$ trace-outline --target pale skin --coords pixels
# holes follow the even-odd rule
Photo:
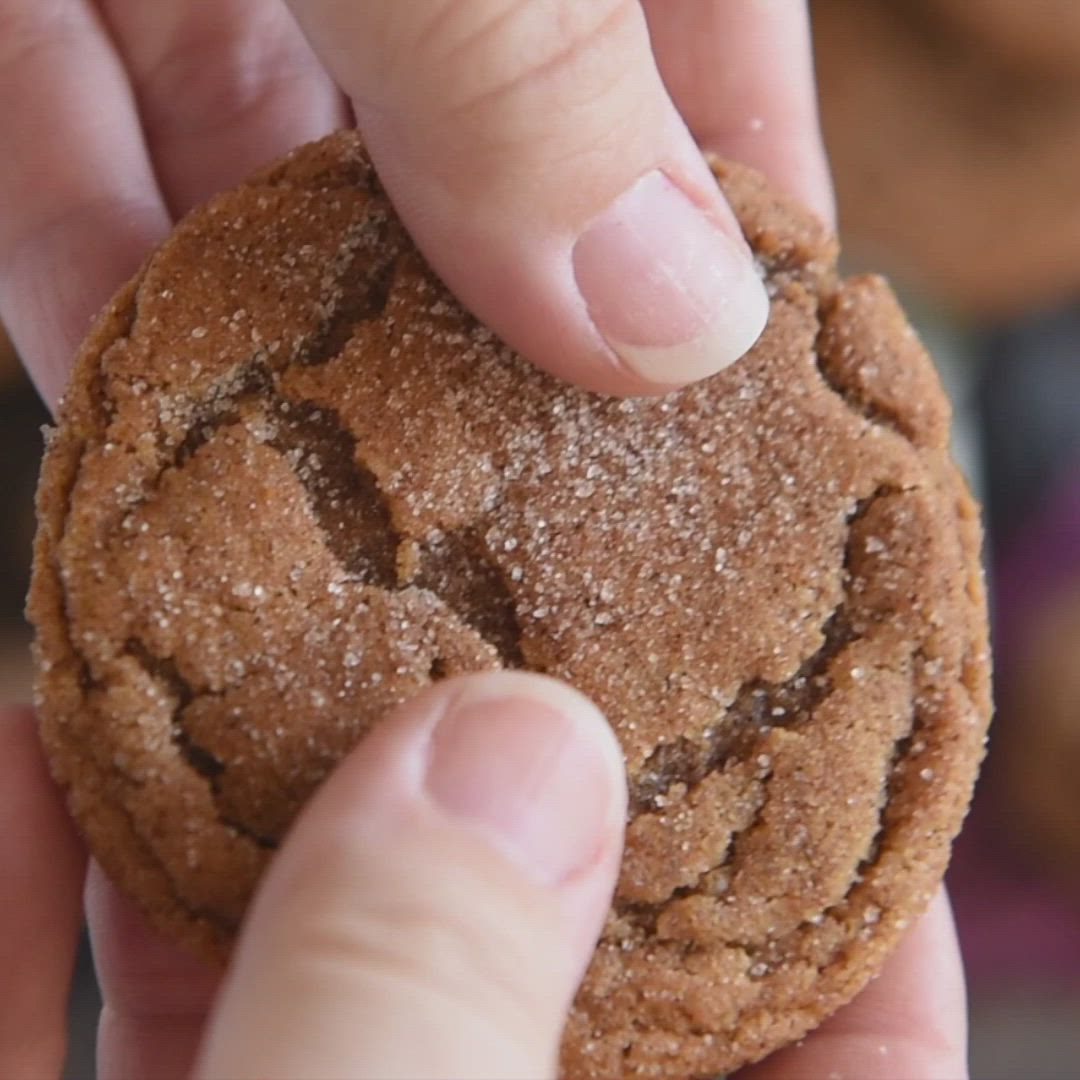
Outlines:
[[[0,312],[46,401],[55,405],[90,317],[187,209],[297,144],[348,124],[359,124],[391,194],[424,251],[461,299],[537,364],[580,384],[615,394],[662,392],[737,359],[760,330],[759,305],[732,216],[712,186],[694,142],[761,168],[777,184],[831,220],[831,194],[816,122],[805,10],[798,0],[596,0],[589,4],[471,0],[467,4],[337,0],[0,0]],[[536,677],[505,674],[442,684],[400,710],[332,775],[273,862],[225,978],[155,934],[91,863],[50,780],[28,709],[0,710],[0,1076],[58,1076],[64,1054],[67,990],[85,903],[105,1002],[99,1041],[99,1076],[551,1076],[563,1017],[599,930],[617,873],[626,793],[617,751],[604,719],[572,691]],[[950,1080],[966,1075],[964,981],[947,901],[941,895],[909,932],[877,981],[805,1041],[740,1074],[762,1080],[826,1076]],[[656,251],[674,285],[656,325],[643,325],[648,296],[619,307],[636,285],[612,279],[612,250],[627,263],[647,256],[649,219],[677,224],[712,282],[739,302],[682,289],[678,252]],[[448,751],[449,716],[489,748],[481,763]],[[542,713],[549,743],[542,751],[524,737]],[[512,804],[524,776],[536,798]],[[594,793],[567,812],[567,791]]]

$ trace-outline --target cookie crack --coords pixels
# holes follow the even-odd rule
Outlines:
[[[327,364],[341,356],[361,323],[376,320],[386,309],[400,257],[400,245],[393,243],[394,222],[387,216],[371,215],[358,227],[345,268],[334,274],[320,304],[327,313],[321,325],[286,358],[275,359],[277,352],[265,345],[227,374],[190,423],[186,434],[147,487],[144,503],[158,489],[165,474],[183,467],[223,427],[241,421],[245,405],[261,408],[272,423],[265,441],[286,459],[304,488],[328,548],[346,572],[362,583],[396,591],[411,585],[430,591],[493,648],[505,668],[523,668],[522,633],[510,587],[473,530],[457,530],[421,547],[416,580],[403,580],[399,569],[403,538],[394,527],[392,510],[374,472],[361,462],[355,437],[333,409],[286,398],[277,387],[280,375],[291,367]],[[130,336],[138,319],[137,292],[133,297],[126,334]],[[108,398],[101,365],[95,390],[102,401]],[[431,669],[437,676],[441,664],[437,657]]]
[[[91,412],[98,430],[95,434],[102,438],[115,417],[115,403],[108,391],[107,379],[103,361],[98,361],[92,372],[89,382],[90,391],[89,395]],[[129,287],[130,295],[127,303],[117,315],[122,323],[110,347],[114,347],[120,343],[130,341],[134,334],[141,315],[140,311],[142,282],[145,274],[145,268]]]
[[[482,638],[494,647],[504,668],[524,668],[527,662],[522,649],[522,632],[513,596],[502,572],[486,555],[482,540],[476,531],[468,528],[445,534],[437,541],[422,548],[419,572],[413,583],[437,596]]]
[[[260,834],[232,815],[225,813],[221,805],[221,782],[228,766],[210,750],[195,739],[185,721],[185,712],[197,698],[211,696],[205,692],[200,693],[183,675],[173,657],[158,657],[139,638],[129,638],[125,644],[125,655],[135,661],[150,678],[165,689],[174,702],[171,720],[171,736],[188,766],[206,781],[216,805],[220,824],[243,836],[260,848],[274,851],[279,843],[273,838]]]
[[[107,690],[107,683],[94,675],[91,661],[78,645],[70,629],[76,624],[60,564],[60,553],[72,515],[74,496],[89,447],[93,441],[103,442],[114,407],[100,361],[89,384],[91,415],[96,427],[89,437],[80,440],[74,452],[75,467],[63,491],[63,505],[59,517],[61,526],[51,545],[49,564],[55,587],[64,615],[58,622],[64,643],[75,665],[75,674],[88,709],[100,717],[104,726],[108,719],[91,704],[90,694]],[[173,718],[173,732],[179,732],[178,745],[188,766],[212,784],[225,768],[215,757],[188,737],[179,721],[181,713],[195,696],[194,689],[184,681],[175,665],[155,660],[142,643],[132,639],[126,644],[124,654],[129,656],[160,684],[164,683],[179,703]],[[230,934],[236,927],[211,911],[193,908],[185,901],[174,878],[162,860],[140,833],[133,815],[121,798],[114,804],[128,822],[132,839],[145,854],[149,862],[157,867],[179,907],[192,917],[205,919]],[[139,296],[143,274],[131,286],[131,299],[123,314],[123,331],[116,340],[129,340],[134,336],[139,319]],[[227,821],[218,808],[221,822],[260,847],[266,847],[266,840],[236,822]],[[117,771],[130,784],[137,784],[136,780],[122,770]],[[162,469],[155,479],[155,485],[166,470]]]
[[[823,644],[801,664],[794,676],[786,682],[776,683],[755,679],[741,685],[733,701],[725,711],[723,721],[707,731],[704,747],[685,738],[662,744],[646,760],[640,779],[631,786],[630,804],[632,814],[651,812],[659,808],[658,797],[662,798],[673,784],[684,784],[691,790],[731,761],[746,761],[761,739],[776,727],[795,727],[811,719],[814,711],[830,692],[832,685],[827,673],[832,662],[858,635],[850,615],[849,597],[845,597],[829,616],[822,628]]]
[[[866,853],[860,861],[850,886],[838,906],[845,906],[855,890],[865,879],[866,875],[880,859],[883,841],[887,830],[886,818],[889,806],[894,796],[897,782],[921,725],[920,710],[913,708],[907,730],[895,739],[883,782],[878,809],[878,823],[877,828],[868,845]]]
[[[176,447],[171,459],[161,469],[151,486],[152,490],[159,487],[162,479],[166,474],[183,468],[198,451],[211,440],[220,428],[239,421],[241,408],[245,402],[261,400],[272,391],[273,377],[265,356],[261,351],[243,363],[226,378],[192,420],[184,438]]]
[[[209,909],[190,905],[183,896],[176,880],[156,851],[145,839],[138,828],[135,817],[122,798],[116,798],[110,803],[127,822],[130,839],[142,853],[145,862],[158,870],[177,907],[189,917],[208,922],[230,937],[235,933],[236,923]],[[54,555],[51,565],[57,581],[60,595],[65,611],[65,618],[59,623],[64,642],[76,666],[76,675],[82,691],[85,707],[102,722],[94,727],[99,729],[107,723],[107,718],[94,706],[90,697],[91,692],[104,690],[105,684],[94,678],[89,660],[76,643],[68,628],[71,624],[68,600]],[[99,776],[104,770],[85,739],[80,737],[79,742],[83,745],[85,756]],[[114,765],[119,776],[128,784],[136,785],[137,781],[122,769]],[[74,483],[66,493],[65,520]]]
[[[855,894],[866,882],[866,878],[881,855],[887,828],[886,818],[890,801],[913,741],[917,739],[921,721],[918,709],[912,709],[910,728],[894,741],[889,763],[882,781],[882,797],[878,812],[878,829],[868,844],[866,853],[860,861],[849,885],[843,896],[819,915],[801,922],[779,938],[768,940],[764,944],[729,938],[718,943],[719,948],[740,952],[749,959],[783,951],[788,945],[826,919],[839,917],[850,905]],[[616,914],[628,922],[648,939],[660,940],[657,925],[660,917],[673,899],[700,894],[700,890],[694,885],[677,888],[666,901],[615,905]],[[738,1026],[741,1017],[758,1006],[749,1005],[739,1008],[732,1030]],[[684,956],[691,955],[697,947],[684,941],[681,945]],[[835,956],[816,966],[819,973],[835,961]],[[765,963],[764,978],[769,972],[769,965]],[[694,1027],[692,1022],[687,1029],[693,1035]],[[734,837],[728,848],[729,855],[734,844]],[[916,659],[919,654],[917,649],[911,659]]]
[[[293,362],[305,366],[319,366],[339,358],[353,337],[359,324],[377,319],[387,307],[399,256],[395,252],[383,259],[363,259],[355,255],[341,280],[352,274],[363,273],[366,287],[358,289],[352,281],[342,299],[337,303],[318,331],[307,339],[298,350]],[[389,229],[386,222],[377,229],[379,250],[383,250]]]
[[[909,421],[899,410],[888,407],[879,400],[874,400],[846,382],[830,363],[828,353],[823,347],[823,340],[833,313],[839,301],[839,294],[835,293],[827,297],[820,298],[815,308],[816,330],[813,347],[816,368],[825,386],[844,403],[850,412],[874,426],[887,429],[898,435],[913,447],[917,448],[915,434]]]
[[[189,764],[216,787],[218,779],[225,769],[225,765],[209,751],[194,742],[184,727],[182,721],[183,712],[200,695],[182,674],[174,658],[155,656],[141,639],[132,637],[125,642],[124,654],[136,662],[153,681],[163,686],[175,703],[172,722],[172,738]]]
[[[734,949],[751,956],[770,949],[782,949],[784,945],[825,918],[834,917],[850,905],[851,900],[881,856],[887,828],[886,819],[890,803],[910,749],[917,737],[920,724],[918,709],[913,709],[907,730],[894,740],[887,767],[884,772],[878,809],[878,825],[853,873],[852,879],[841,898],[813,918],[805,920],[782,936],[762,944],[738,939],[726,939],[721,943],[723,948]],[[675,888],[668,897],[658,901],[615,902],[614,912],[649,938],[659,938],[658,922],[673,900],[705,895],[721,901],[722,895],[704,891],[703,880],[711,874],[733,867],[737,861],[739,840],[745,840],[760,824],[769,800],[770,773],[764,777],[764,797],[749,825],[731,835],[722,860],[715,866],[703,871],[695,882]],[[687,943],[687,950],[692,952],[692,946]]]
[[[359,582],[396,592],[411,585],[431,592],[494,649],[506,669],[526,666],[521,644],[522,633],[512,594],[501,570],[487,557],[481,537],[472,529],[450,531],[420,547],[418,567],[412,578],[402,577],[399,557],[405,539],[394,526],[391,507],[374,472],[362,463],[356,438],[332,408],[284,397],[277,388],[274,373],[261,361],[250,362],[234,380],[232,393],[220,395],[192,426],[167,469],[180,468],[223,427],[243,422],[245,407],[259,408],[266,418],[258,436],[283,457],[303,486],[328,549],[345,571]]]
[[[390,505],[374,473],[359,460],[356,439],[333,410],[305,402],[289,401],[270,388],[262,396],[262,402],[272,420],[267,444],[281,454],[302,484],[329,550],[346,572],[366,584],[392,590],[398,587],[398,554],[403,539],[394,527]]]
[[[704,747],[683,737],[661,745],[649,756],[630,791],[631,816],[658,809],[657,796],[663,796],[675,782],[693,788],[730,761],[745,761],[761,739],[774,727],[796,727],[811,719],[815,710],[833,689],[827,673],[833,661],[859,636],[860,628],[854,617],[851,589],[852,534],[856,524],[866,516],[878,500],[900,492],[893,484],[882,483],[868,496],[858,501],[846,520],[847,536],[841,569],[845,584],[842,598],[821,626],[822,645],[805,659],[791,678],[782,684],[756,679],[741,684],[721,721],[707,732]]]
[[[515,604],[502,572],[487,556],[477,531],[467,528],[447,532],[420,547],[418,565],[412,576],[403,575],[399,555],[406,540],[394,527],[391,507],[374,473],[361,464],[356,439],[334,410],[308,402],[295,402],[267,393],[264,400],[275,416],[275,431],[267,442],[286,457],[307,492],[328,547],[345,570],[365,583],[396,592],[413,585],[432,593],[496,651],[504,668],[519,668],[525,665]]]
[[[247,363],[233,379],[230,389],[218,395],[194,422],[162,474],[181,468],[224,427],[244,423],[245,410],[253,407],[263,413],[265,421],[256,436],[283,457],[303,486],[327,547],[344,570],[364,583],[391,589],[398,587],[397,554],[402,540],[393,527],[391,511],[374,474],[358,461],[356,439],[331,409],[318,407],[312,402],[287,400],[277,389],[274,373],[262,357]]]
[[[135,816],[121,800],[115,800],[112,804],[126,820],[132,840],[144,857],[145,861],[159,870],[177,907],[181,909],[185,915],[194,920],[202,920],[211,924],[220,932],[231,939],[238,929],[238,922],[204,906],[192,905],[182,896],[175,880],[151,846],[143,839],[138,830]]]
[[[867,516],[878,501],[900,493],[894,485],[882,482],[869,496],[859,500],[847,519],[847,534],[842,565],[845,592],[822,628],[823,644],[801,664],[795,676],[783,684],[754,680],[741,686],[723,721],[710,732],[704,748],[684,738],[658,747],[646,762],[642,779],[631,785],[631,816],[658,811],[663,796],[674,783],[685,784],[689,792],[730,763],[746,762],[774,726],[796,728],[812,720],[815,710],[833,689],[828,673],[831,664],[860,634],[852,588],[853,539],[856,525]],[[693,882],[678,887],[662,901],[628,903],[616,901],[614,910],[648,936],[655,936],[657,920],[671,900],[698,895],[715,895],[707,891],[709,876],[726,869],[737,870],[740,849],[762,824],[769,801],[771,772],[764,760],[763,797],[748,825],[731,833],[722,860],[702,871]],[[842,904],[878,856],[892,779],[906,746],[901,738],[896,744],[882,783],[886,791],[879,809],[879,825]],[[727,942],[726,946],[743,948],[747,943]]]

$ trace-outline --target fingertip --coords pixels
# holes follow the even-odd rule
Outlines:
[[[593,323],[622,363],[635,375],[649,383],[671,389],[710,376],[743,356],[760,336],[768,317],[769,299],[744,242],[733,239],[659,169],[644,176],[588,226],[575,243],[573,253],[575,279]]]
[[[465,675],[439,682],[381,722],[327,781],[293,831],[298,843],[304,834],[343,824],[358,830],[412,828],[438,818],[479,833],[540,884],[557,888],[585,877],[620,844],[626,814],[627,790],[622,750],[606,718],[589,699],[565,683],[543,675],[519,671],[500,671]]]
[[[95,858],[89,864],[85,888],[85,904],[96,971],[105,1002],[116,1012],[130,1016],[205,1015],[221,977],[220,970],[153,928],[132,900],[109,879]]]
[[[50,776],[31,709],[0,706],[0,820],[5,824],[0,837],[0,906],[4,920],[0,943],[0,1076],[46,1076],[56,1074],[62,1065],[65,1047],[66,1004],[82,920],[80,897],[86,853],[67,813],[61,793]]]
[[[424,6],[373,4],[344,10],[323,0],[298,3],[311,36],[353,97],[358,123],[386,189],[422,252],[453,293],[504,342],[544,370],[590,391],[621,396],[662,394],[713,374],[746,353],[762,329],[769,308],[766,293],[736,221],[658,74],[641,5],[624,3],[527,5],[482,2],[445,9],[436,24]],[[409,45],[409,55],[370,56],[374,41],[384,41],[390,53]],[[374,69],[391,71],[381,84],[370,74]]]
[[[586,698],[556,681],[520,672],[498,672],[442,681],[386,718],[332,775],[299,820],[271,867],[248,916],[197,1075],[229,1074],[240,1063],[266,1076],[294,1075],[299,1064],[322,1075],[539,1075],[551,1072],[565,1013],[591,953],[613,890],[626,803],[621,753],[606,721]],[[371,1022],[362,1041],[355,1038],[355,1015]]]
[[[152,1075],[158,1080],[180,1080],[190,1075],[205,1021],[221,978],[221,972],[152,928],[133,902],[108,879],[100,865],[93,859],[88,872],[85,893],[95,970],[103,1001],[97,1041],[98,1076],[106,1077],[138,1077]]]

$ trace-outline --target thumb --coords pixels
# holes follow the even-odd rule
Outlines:
[[[575,691],[541,676],[502,672],[441,682],[386,721],[331,776],[295,826],[257,896],[208,1030],[196,1075],[202,1077],[553,1077],[564,1018],[609,907],[621,852],[626,797],[621,755],[611,731],[595,708]]]
[[[708,376],[741,356],[755,341],[766,321],[769,302],[740,230],[660,79],[641,5],[633,0],[473,0],[469,3],[401,3],[396,0],[289,0],[315,48],[352,99],[357,119],[386,188],[421,249],[455,294],[501,337],[540,366],[591,390],[621,394],[659,392]]]

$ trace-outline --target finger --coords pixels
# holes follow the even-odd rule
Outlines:
[[[767,317],[768,301],[737,226],[658,76],[640,6],[630,0],[539,0],[475,0],[468,4],[289,0],[318,51],[350,96],[362,131],[387,189],[425,255],[458,297],[507,342],[553,373],[595,390],[616,393],[660,392],[705,377],[738,358],[757,338]]]
[[[158,0],[101,0],[104,12],[126,63],[136,92],[147,138],[164,192],[174,213],[179,215],[216,192],[234,186],[260,166],[304,142],[315,139],[347,124],[349,119],[345,99],[312,52],[282,0]]]
[[[0,144],[5,147],[0,172],[0,315],[47,403],[54,405],[65,384],[77,346],[86,333],[89,320],[119,284],[133,273],[147,252],[171,226],[147,156],[130,87],[99,19],[85,0],[0,0]]]
[[[803,1042],[771,1056],[760,1065],[739,1073],[739,1080],[788,1080],[793,1076],[864,1080],[963,1080],[967,1075],[966,1046],[966,1001],[962,965],[949,903],[943,891],[890,957],[880,977]]]
[[[806,0],[756,0],[752,3],[715,3],[698,0],[643,0],[657,61],[669,93],[701,146],[760,169],[782,189],[800,199],[830,224],[835,220],[834,198],[819,124]]]
[[[540,676],[500,673],[442,682],[381,726],[323,787],[274,862],[252,912],[213,1018],[197,1075],[240,1077],[535,1077],[553,1074],[564,1018],[609,907],[621,850],[626,795],[621,753],[603,718],[577,692]]]
[[[81,894],[86,854],[71,825],[60,794],[52,782],[39,745],[34,719],[28,710],[0,708],[0,759],[4,772],[0,787],[0,940],[0,1077],[58,1077],[65,1057],[67,1000],[82,921]]]
[[[221,974],[149,928],[132,903],[115,889],[96,862],[91,864],[87,881],[86,904],[95,964],[103,1002],[97,1045],[98,1080],[132,1080],[139,1077],[153,1077],[157,1080],[181,1080],[189,1076],[202,1032]]]

